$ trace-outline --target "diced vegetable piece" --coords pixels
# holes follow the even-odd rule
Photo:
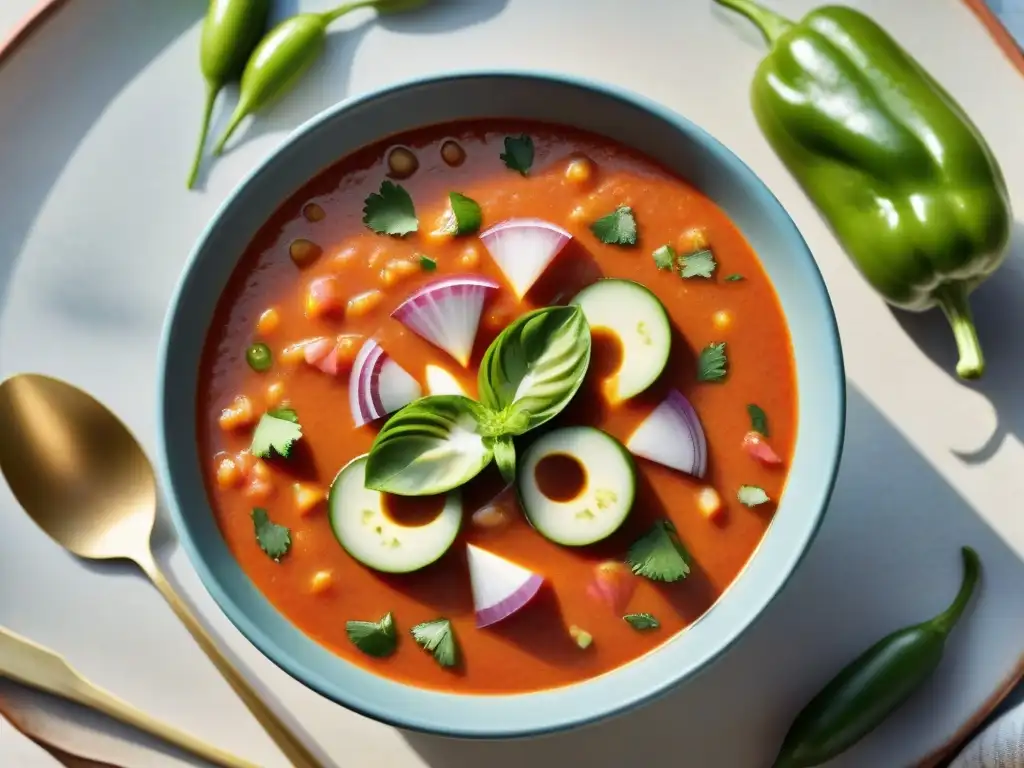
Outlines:
[[[474,512],[471,516],[471,524],[477,529],[487,531],[499,530],[508,526],[514,518],[520,514],[515,485],[510,484],[493,498]]]
[[[571,234],[555,224],[536,218],[513,218],[500,223],[481,233],[480,238],[509,283],[518,299],[522,299],[544,271],[572,238]]]
[[[609,560],[598,564],[593,571],[593,577],[587,587],[587,594],[591,597],[606,604],[617,615],[621,615],[625,610],[636,589],[637,579],[628,566],[622,562]]]
[[[276,308],[270,307],[261,314],[257,323],[257,332],[261,335],[266,336],[272,334],[278,327],[280,323],[280,313]]]
[[[355,426],[360,426],[384,416],[419,398],[423,392],[419,383],[391,358],[375,340],[369,339],[363,344],[354,361],[349,383],[350,407]]]
[[[310,591],[314,594],[322,594],[328,591],[331,587],[333,583],[333,575],[331,571],[327,570],[320,570],[313,575],[310,581]]]
[[[633,281],[621,279],[602,279],[584,289],[573,300],[583,311],[592,331],[611,333],[621,344],[622,358],[620,368],[605,382],[604,391],[609,401],[614,404],[632,397],[648,388],[660,376],[668,361],[671,348],[671,328],[667,312],[656,296],[645,287]]]
[[[571,636],[579,648],[585,650],[592,644],[593,638],[591,634],[576,625],[572,625],[569,629],[570,636]]]
[[[218,487],[222,489],[238,488],[245,479],[235,460],[228,456],[222,456],[217,461],[216,477]]]
[[[565,172],[565,179],[575,184],[582,185],[590,182],[593,177],[593,164],[587,157],[575,157],[567,165]]]
[[[437,280],[411,294],[391,315],[411,330],[450,355],[463,366],[468,365],[474,344],[484,303],[499,287],[498,283],[484,277],[456,277]]]
[[[719,310],[714,313],[712,317],[712,322],[716,330],[726,330],[732,325],[733,317],[731,313],[727,310]]]
[[[636,481],[635,467],[630,455],[616,439],[593,427],[575,426],[554,430],[537,439],[526,452],[521,461],[517,481],[524,513],[532,526],[546,538],[563,546],[583,546],[605,539],[620,527],[630,512],[634,500]],[[546,496],[537,480],[537,466],[547,457],[558,455],[573,457],[582,466],[585,477],[583,488],[576,497],[565,500],[555,500]]]
[[[666,397],[644,420],[627,440],[626,446],[633,454],[699,478],[704,477],[707,467],[707,447],[705,435],[696,412],[688,400],[676,390],[670,390]]]
[[[346,308],[346,315],[353,318],[364,316],[373,310],[382,302],[384,295],[380,290],[369,290],[351,298],[347,303]]]
[[[769,444],[763,435],[755,431],[749,431],[745,435],[742,441],[743,449],[754,459],[767,466],[778,466],[782,464],[782,460]]]
[[[297,239],[290,244],[289,249],[289,253],[293,261],[297,266],[302,267],[308,266],[318,259],[322,253],[321,247],[315,243],[306,239]]]
[[[536,595],[542,586],[544,578],[502,557],[470,544],[466,547],[477,626],[481,628],[495,624],[510,616],[528,604]]]
[[[724,509],[720,495],[714,488],[708,487],[704,487],[697,493],[697,504],[699,512],[705,517],[709,519],[714,519],[718,517]]]
[[[283,382],[277,381],[269,384],[265,391],[265,402],[268,407],[275,408],[283,403],[285,394],[285,390]]]
[[[684,254],[688,254],[707,249],[709,244],[707,234],[705,229],[701,227],[691,227],[682,233],[679,242],[679,249]]]
[[[394,521],[385,512],[385,494],[365,488],[366,455],[353,460],[339,471],[331,486],[328,498],[330,524],[339,543],[352,557],[364,565],[380,572],[401,573],[416,571],[438,560],[453,544],[461,524],[462,506],[459,493],[450,493],[445,497],[443,509],[431,522],[422,525],[406,526]]]
[[[343,314],[345,306],[339,281],[334,277],[328,276],[315,279],[308,285],[305,302],[305,316],[310,319],[314,319]]]
[[[219,420],[219,426],[224,430],[233,430],[252,425],[256,419],[256,414],[251,400],[246,396],[240,395],[235,397],[230,406],[222,410]]]
[[[474,269],[479,266],[480,256],[479,251],[474,245],[470,245],[464,248],[459,258],[459,262],[460,266],[466,269]]]
[[[763,489],[757,486],[749,485],[741,485],[737,493],[738,500],[746,506],[753,507],[769,502],[771,499]]]
[[[405,259],[391,259],[380,272],[381,283],[386,287],[393,287],[406,278],[412,275],[420,273],[422,270],[421,263]]]
[[[313,485],[306,483],[294,483],[292,487],[296,511],[301,515],[307,515],[326,499],[326,495],[322,489]]]
[[[272,367],[273,361],[271,350],[266,344],[259,342],[248,347],[246,354],[246,360],[251,369],[257,372],[264,372],[268,370]]]
[[[469,396],[456,378],[444,368],[429,363],[425,369],[426,390],[429,395],[454,395]]]
[[[306,342],[303,347],[304,360],[311,365],[330,375],[338,375],[347,371],[358,353],[359,348],[365,341],[365,337],[355,334],[343,334],[334,338],[322,337]]]

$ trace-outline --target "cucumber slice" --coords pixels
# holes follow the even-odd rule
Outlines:
[[[616,439],[596,428],[577,426],[559,429],[546,434],[533,443],[525,453],[517,479],[520,498],[525,515],[533,527],[551,541],[567,546],[583,546],[602,540],[617,530],[629,514],[635,497],[636,471],[632,456]],[[585,478],[583,489],[575,498],[565,501],[551,499],[543,493],[536,479],[537,466],[546,457],[559,454],[573,458],[583,467]]]
[[[336,539],[353,558],[369,568],[385,573],[405,573],[418,570],[438,560],[453,544],[460,528],[462,513],[461,499],[457,492],[447,494],[442,512],[433,521],[421,526],[404,526],[392,520],[384,513],[384,493],[365,488],[366,455],[354,459],[339,471],[332,483],[328,498],[329,520]]]
[[[622,360],[618,371],[605,382],[605,393],[609,401],[614,404],[635,396],[652,385],[667,365],[671,347],[671,328],[668,314],[660,301],[649,289],[634,281],[608,278],[600,280],[581,291],[571,302],[580,306],[592,330],[602,330],[610,333],[618,339],[622,352]]]

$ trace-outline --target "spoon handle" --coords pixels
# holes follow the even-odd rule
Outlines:
[[[290,728],[276,715],[221,651],[214,640],[199,622],[191,610],[167,580],[151,555],[146,562],[137,562],[217,669],[295,768],[324,768],[318,759],[312,755]]]

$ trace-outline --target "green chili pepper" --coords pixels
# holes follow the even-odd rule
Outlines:
[[[969,547],[962,547],[964,572],[959,592],[948,608],[929,621],[897,631],[880,640],[844,668],[798,715],[785,738],[773,768],[808,768],[819,765],[843,752],[871,731],[908,698],[934,671],[942,658],[945,641],[961,616],[972,594],[979,575],[980,561],[975,551]]]
[[[939,305],[951,324],[959,353],[957,372],[962,378],[977,378],[985,370],[967,296],[1004,261],[1012,218],[1004,177],[989,146],[958,103],[883,29],[859,11],[839,6],[818,8],[796,24],[749,0],[715,0],[751,18],[772,47],[753,80],[751,99],[755,116],[769,143],[817,206],[867,281],[892,305],[915,312]]]
[[[200,67],[207,87],[202,126],[194,160],[187,181],[188,189],[193,187],[197,176],[208,131],[214,104],[218,94],[227,83],[240,77],[249,57],[265,30],[271,0],[211,0],[203,25],[200,49]]]
[[[272,365],[272,354],[270,349],[265,343],[255,343],[246,350],[246,359],[248,364],[254,371],[263,372],[269,370]]]
[[[215,146],[214,154],[219,155],[232,135],[244,118],[267,107],[293,86],[320,55],[325,44],[328,26],[337,19],[354,10],[365,7],[376,9],[379,14],[397,13],[416,9],[426,4],[429,0],[357,0],[339,6],[331,11],[320,13],[303,13],[295,15],[283,21],[266,34],[256,47],[248,61],[242,74],[239,101],[224,132]]]

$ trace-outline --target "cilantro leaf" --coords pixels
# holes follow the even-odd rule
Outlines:
[[[656,581],[674,582],[684,578],[690,573],[689,556],[678,536],[674,525],[669,520],[661,520],[646,534],[635,542],[629,549],[627,560],[634,574]]]
[[[680,257],[680,276],[686,279],[696,277],[711,278],[717,266],[717,264],[710,250],[701,250],[694,253]]]
[[[637,241],[637,226],[632,209],[628,206],[618,206],[616,210],[592,223],[590,228],[594,235],[603,243],[617,245],[635,245]]]
[[[767,418],[766,414],[762,408],[755,404],[747,404],[747,410],[751,420],[752,430],[759,433],[765,437],[769,437]]]
[[[418,223],[413,202],[408,192],[403,187],[385,179],[381,184],[379,192],[370,194],[365,200],[363,211],[363,223],[375,233],[395,236],[402,236],[417,231]]]
[[[480,228],[482,220],[482,213],[479,204],[470,198],[457,192],[450,192],[449,196],[450,206],[450,221],[444,230],[456,235],[472,234]]]
[[[710,344],[701,351],[698,361],[698,381],[719,381],[726,376],[727,361],[724,342]]]
[[[274,453],[284,458],[288,458],[294,443],[302,437],[302,429],[295,411],[291,409],[277,409],[263,414],[254,431],[250,452],[257,457],[268,458]]]
[[[291,544],[291,534],[289,528],[274,523],[270,520],[267,510],[263,508],[252,508],[251,517],[254,525],[256,538],[261,550],[276,562],[280,562],[281,558],[289,551]]]
[[[418,254],[418,258],[420,266],[423,271],[431,272],[437,270],[437,261],[429,256],[422,254]]]
[[[383,618],[376,622],[350,620],[346,622],[346,633],[350,641],[360,650],[368,655],[375,657],[386,657],[393,653],[397,645],[397,635],[392,613],[388,612]]]
[[[746,485],[741,485],[738,490],[737,497],[740,502],[749,507],[752,507],[769,502],[770,498],[764,490],[758,486]]]
[[[508,136],[504,140],[505,152],[500,155],[507,168],[518,172],[526,177],[534,161],[534,145],[531,136],[524,134],[517,137]]]
[[[724,280],[730,282],[742,281],[746,278],[741,274],[737,273],[732,273],[724,278]]]
[[[656,265],[657,269],[662,270],[671,269],[676,261],[677,256],[675,251],[671,246],[666,244],[661,246],[653,252],[652,256]]]
[[[411,633],[415,641],[425,650],[432,653],[438,664],[443,667],[452,667],[458,663],[459,655],[459,650],[450,621],[444,618],[434,620],[418,624],[411,629]]]
[[[625,621],[636,630],[641,631],[646,631],[660,628],[660,623],[651,613],[631,613],[623,616],[623,620]]]

